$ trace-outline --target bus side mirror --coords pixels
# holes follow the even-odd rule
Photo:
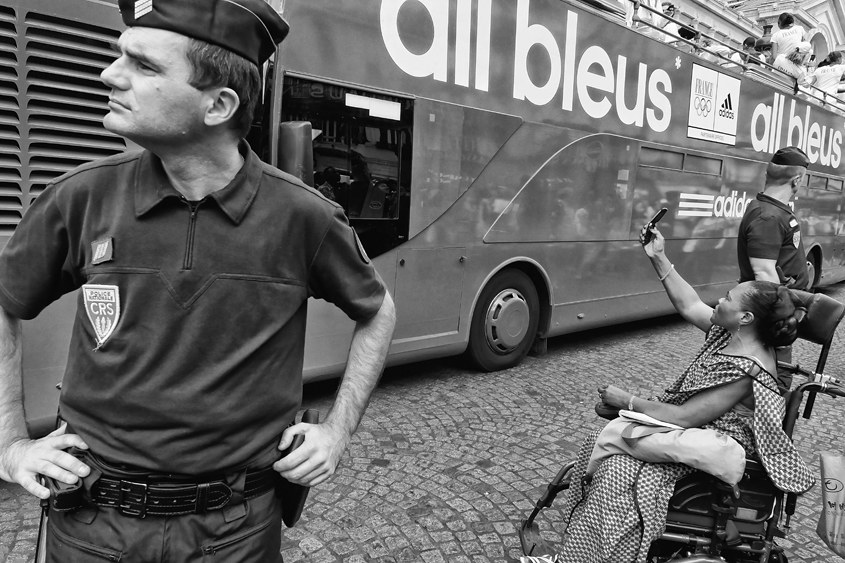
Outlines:
[[[311,123],[306,121],[282,122],[279,128],[278,159],[278,168],[297,177],[310,187],[314,187],[313,160],[312,132]]]

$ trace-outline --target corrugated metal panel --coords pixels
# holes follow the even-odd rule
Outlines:
[[[11,233],[21,218],[24,210],[24,195],[22,164],[22,150],[21,143],[22,133],[18,84],[18,39],[16,11],[10,7],[0,6],[0,235]]]
[[[30,202],[43,190],[51,179],[88,161],[120,152],[125,149],[125,140],[102,129],[102,118],[108,112],[107,105],[108,90],[98,77],[116,56],[110,44],[120,35],[118,31],[42,13],[28,12],[24,23],[26,83],[25,93],[28,131],[26,158],[29,184],[28,198]]]
[[[89,23],[100,19],[101,11],[113,9],[102,2],[49,2],[21,0],[0,4],[0,237],[10,235],[31,203],[53,178],[87,161],[124,151],[126,146],[123,139],[108,132],[102,126],[102,118],[107,112],[108,90],[98,77],[116,56],[110,44],[119,37],[119,30]],[[111,13],[104,21],[115,19]]]

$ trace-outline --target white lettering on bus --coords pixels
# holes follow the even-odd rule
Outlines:
[[[715,217],[742,218],[747,205],[752,200],[746,197],[745,191],[738,199],[736,191],[731,191],[730,196],[720,196],[715,199],[713,207],[713,213]]]
[[[835,130],[811,119],[811,106],[806,104],[803,117],[800,110],[796,111],[796,100],[791,100],[788,117],[785,121],[785,96],[775,92],[772,105],[761,103],[755,107],[751,122],[751,135],[752,145],[755,150],[772,153],[785,146],[795,146],[804,150],[812,163],[818,162],[823,165],[838,168],[842,160],[842,147],[843,135],[842,130]],[[758,137],[758,122],[762,123],[762,135]],[[787,135],[782,135],[784,127]]]
[[[411,76],[420,77],[432,76],[436,80],[443,82],[447,81],[447,70],[449,15],[449,0],[416,0],[425,6],[431,16],[434,26],[433,40],[431,46],[427,52],[418,55],[411,52],[406,48],[400,36],[398,26],[398,12],[407,0],[382,0],[380,15],[380,22],[383,39],[390,55],[399,68]]]
[[[647,64],[638,63],[635,101],[632,107],[625,105],[628,58],[618,55],[614,69],[613,60],[605,49],[596,45],[587,46],[580,60],[576,60],[578,14],[567,11],[566,33],[563,53],[552,31],[542,24],[529,22],[530,0],[517,0],[515,40],[513,97],[540,106],[548,104],[562,89],[562,109],[572,111],[575,96],[589,117],[600,118],[608,115],[614,106],[621,123],[642,127],[645,123],[657,133],[667,130],[671,120],[671,103],[667,95],[672,92],[671,77],[663,69],[656,69],[650,73]],[[416,0],[429,12],[434,26],[431,46],[425,53],[415,54],[408,50],[399,33],[398,18],[400,8],[409,0],[382,0],[380,18],[383,40],[390,56],[401,70],[414,77],[431,77],[444,83],[448,80],[449,24],[449,0]],[[484,91],[488,89],[491,43],[491,24],[492,0],[479,0],[476,21],[475,88]],[[470,61],[471,0],[457,0],[455,47],[455,84],[469,88]],[[534,84],[528,73],[528,53],[535,47],[545,50],[551,63],[549,75],[544,84]]]
[[[745,210],[751,199],[747,197],[746,191],[739,197],[736,190],[732,190],[728,196],[721,196],[715,197],[711,195],[688,193],[680,193],[679,198],[678,217],[709,217],[742,218]]]

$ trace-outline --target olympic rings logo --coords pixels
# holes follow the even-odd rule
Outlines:
[[[711,112],[712,108],[712,100],[709,98],[705,98],[700,96],[696,96],[694,100],[694,107],[698,115],[706,117]]]

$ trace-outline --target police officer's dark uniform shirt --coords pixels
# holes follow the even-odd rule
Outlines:
[[[59,178],[35,200],[0,257],[0,305],[13,315],[27,320],[63,294],[81,287],[61,400],[61,414],[94,452],[109,461],[156,471],[198,474],[247,464],[268,465],[278,458],[277,441],[300,407],[307,299],[310,295],[334,303],[355,321],[371,318],[379,309],[385,293],[383,283],[363,252],[340,207],[293,178],[264,163],[245,144],[240,147],[246,163],[228,186],[192,206],[170,184],[158,158],[146,151],[120,155],[88,164]]]
[[[786,278],[792,277],[797,281],[790,286],[802,289],[806,287],[809,280],[806,264],[806,258],[798,222],[789,206],[771,197],[760,193],[746,208],[740,225],[737,246],[738,261],[740,269],[740,282],[756,280],[748,258],[775,260]]]

